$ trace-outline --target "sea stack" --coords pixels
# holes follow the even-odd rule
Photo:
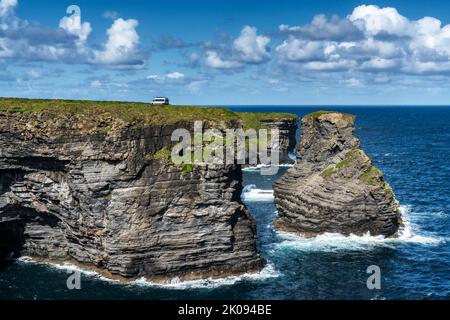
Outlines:
[[[371,160],[360,147],[360,141],[353,135],[355,116],[336,112],[320,111],[305,116],[302,121],[302,137],[297,147],[297,160],[295,166],[290,170],[274,184],[275,201],[278,211],[278,216],[273,225],[283,231],[292,232],[307,236],[314,236],[325,233],[333,233],[363,235],[368,233],[372,235],[395,236],[402,223],[399,206],[392,189],[385,180],[381,172],[373,165]]]

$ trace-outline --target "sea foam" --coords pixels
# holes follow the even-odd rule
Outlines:
[[[434,246],[440,245],[445,239],[425,234],[422,234],[418,226],[410,222],[411,206],[401,206],[400,210],[402,214],[404,225],[399,231],[399,236],[395,238],[387,238],[383,236],[372,236],[368,233],[362,236],[352,235],[346,236],[341,234],[331,233],[326,233],[312,238],[308,238],[280,231],[275,231],[278,238],[279,242],[273,244],[273,250],[281,249],[294,250],[309,252],[317,251],[324,252],[333,252],[345,250],[355,251],[366,250],[370,250],[381,247],[394,248],[400,245],[405,244],[431,245]]]
[[[144,278],[141,278],[130,283],[130,285],[135,285],[149,287],[153,287],[176,290],[197,289],[210,289],[225,286],[231,286],[243,281],[249,281],[254,282],[279,277],[280,273],[275,269],[273,265],[269,263],[259,272],[255,273],[247,273],[237,276],[230,276],[222,278],[211,278],[195,280],[181,280],[178,278],[174,278],[169,281],[162,283],[158,283],[149,281]]]
[[[25,256],[18,259],[18,262],[40,264],[52,269],[71,273],[78,272],[90,278],[94,278],[99,280],[116,284],[121,284],[129,286],[136,286],[153,287],[177,290],[194,289],[209,289],[224,286],[230,286],[243,281],[249,281],[253,282],[260,281],[280,276],[280,273],[274,268],[273,264],[267,264],[260,272],[248,273],[236,276],[229,276],[221,278],[210,278],[194,280],[182,280],[176,277],[161,283],[149,281],[143,277],[125,284],[119,281],[105,277],[97,272],[83,269],[75,265],[68,263],[59,263],[37,262],[30,257]]]
[[[87,270],[73,264],[66,262],[57,263],[53,262],[47,262],[35,261],[32,257],[23,256],[18,259],[19,262],[25,263],[29,263],[38,264],[54,269],[71,273],[78,272],[82,274],[91,278],[95,278],[106,282],[119,283],[121,282],[104,276],[98,272],[90,270]]]
[[[253,185],[248,185],[244,187],[241,197],[242,201],[247,202],[270,202],[274,201],[274,194],[273,190],[266,190],[258,189],[255,185],[251,184]]]

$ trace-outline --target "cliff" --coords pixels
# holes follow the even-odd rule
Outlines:
[[[279,164],[285,164],[292,163],[295,161],[288,155],[294,152],[296,144],[296,135],[298,127],[298,119],[295,117],[283,117],[271,117],[273,118],[259,120],[263,125],[270,132],[271,129],[279,129]],[[270,150],[269,153],[271,152],[271,148],[269,147]]]
[[[274,185],[275,200],[278,211],[278,217],[274,224],[279,229],[311,236],[327,232],[333,233],[352,234],[362,235],[368,232],[372,235],[379,235],[390,236],[395,235],[402,222],[395,196],[391,188],[384,179],[382,173],[372,165],[372,160],[361,150],[359,140],[353,135],[355,116],[334,112],[328,112],[322,111],[305,116],[302,121],[302,138],[297,147],[297,160],[295,166],[291,169],[278,181]]]
[[[156,280],[177,277],[188,279],[227,275],[259,270],[265,263],[256,250],[256,223],[240,200],[242,173],[239,165],[214,165],[187,167],[172,165],[166,153],[172,145],[170,137],[175,128],[192,130],[193,120],[206,120],[206,126],[221,128],[238,127],[249,121],[249,116],[241,117],[231,111],[215,108],[175,107],[152,107],[142,104],[0,99],[0,251],[58,261],[71,261],[103,270],[107,274],[128,278],[145,277]]]

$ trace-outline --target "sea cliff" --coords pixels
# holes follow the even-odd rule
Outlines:
[[[130,279],[144,276],[153,280],[163,280],[178,277],[184,279],[215,277],[259,271],[265,263],[256,249],[256,230],[254,220],[239,199],[242,188],[242,173],[239,165],[176,166],[170,162],[168,152],[173,145],[170,138],[173,130],[181,128],[192,130],[193,120],[205,120],[205,126],[223,129],[244,127],[256,121],[270,123],[270,119],[290,118],[290,115],[240,115],[221,108],[172,107],[153,107],[143,104],[101,103],[69,101],[0,99],[0,238],[3,252],[11,252],[16,256],[24,255],[51,261],[71,261],[101,270],[110,275]]]
[[[334,112],[321,111],[305,116],[302,121],[302,137],[297,147],[297,160],[295,166],[288,171],[283,177],[274,184],[274,190],[275,200],[278,211],[278,217],[273,224],[279,229],[308,236],[313,236],[327,232],[334,233],[363,235],[369,232],[373,235],[395,236],[402,223],[399,206],[392,189],[385,180],[381,172],[373,165],[371,160],[360,147],[360,141],[353,135],[355,116]]]

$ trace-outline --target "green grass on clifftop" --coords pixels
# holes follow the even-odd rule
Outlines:
[[[323,115],[328,114],[336,113],[341,114],[346,117],[354,117],[353,115],[340,112],[336,111],[326,110],[320,110],[306,115],[305,114],[304,119],[314,119],[318,118]]]
[[[261,121],[271,119],[297,118],[296,115],[284,113],[238,113],[224,108],[212,107],[184,106],[155,106],[147,103],[125,102],[89,101],[67,100],[22,99],[11,98],[0,98],[0,111],[28,113],[47,112],[57,115],[71,113],[91,117],[95,117],[99,115],[107,115],[119,118],[125,121],[136,121],[146,125],[159,124],[172,124],[184,121],[206,120],[211,121],[221,121],[228,122],[242,120],[244,128],[259,128],[262,126]]]

